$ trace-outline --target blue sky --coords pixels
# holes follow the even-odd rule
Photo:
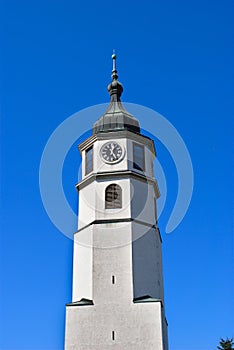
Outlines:
[[[39,188],[39,168],[42,152],[50,135],[60,123],[74,113],[87,107],[109,101],[106,86],[110,81],[112,48],[117,50],[119,79],[124,86],[123,101],[140,104],[156,110],[168,119],[177,129],[187,146],[192,160],[194,172],[194,189],[191,204],[183,221],[172,234],[165,234],[165,228],[175,200],[178,186],[175,166],[168,152],[161,143],[156,141],[157,152],[167,180],[168,194],[165,208],[159,220],[163,241],[163,254],[166,310],[169,327],[169,338],[170,350],[214,350],[220,337],[233,336],[233,180],[232,136],[233,122],[233,71],[234,51],[232,46],[233,32],[233,3],[229,1],[141,1],[44,1],[0,1],[1,48],[0,66],[1,72],[0,96],[1,106],[1,195],[0,199],[1,211],[1,278],[0,349],[63,349],[65,304],[71,301],[72,242],[59,232],[47,216],[41,200]],[[63,172],[64,190],[71,206],[76,210],[77,198],[75,186],[80,159],[75,143],[65,160]]]

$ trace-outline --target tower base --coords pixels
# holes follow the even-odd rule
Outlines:
[[[66,307],[66,321],[65,344],[65,350],[106,350],[112,348],[116,350],[168,350],[167,339],[167,323],[164,314],[164,310],[160,300],[150,298],[146,298],[130,303],[108,303],[93,305],[92,301],[84,300],[77,303],[68,304]]]

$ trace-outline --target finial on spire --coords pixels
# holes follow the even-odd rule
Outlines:
[[[112,59],[113,61],[113,71],[117,70],[116,69],[116,58],[115,49],[113,49]]]
[[[113,49],[112,59],[113,63],[112,74],[112,80],[117,80],[118,78],[116,66],[116,56],[115,49]]]
[[[118,76],[116,66],[116,55],[115,50],[113,50],[112,59],[113,63],[112,74],[112,82],[108,85],[108,89],[109,93],[111,96],[111,101],[120,101],[120,97],[123,91],[123,89],[122,85],[118,80]]]

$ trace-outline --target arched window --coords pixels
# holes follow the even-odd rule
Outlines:
[[[105,191],[105,207],[106,209],[110,209],[121,208],[122,206],[122,190],[120,186],[116,184],[112,184],[108,186]]]

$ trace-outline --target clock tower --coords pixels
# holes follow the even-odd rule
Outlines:
[[[159,196],[159,190],[154,174],[154,159],[156,154],[153,140],[141,134],[138,120],[125,110],[120,99],[123,89],[118,79],[116,67],[116,56],[113,55],[112,81],[109,85],[110,103],[105,113],[94,123],[92,135],[78,146],[82,156],[82,180],[76,185],[79,195],[78,229],[74,236],[73,273],[73,283],[72,302],[66,305],[66,317],[65,350],[106,350],[111,348],[121,350],[168,350],[167,339],[167,322],[165,316],[161,248],[162,241],[157,223],[157,212],[156,201]]]

